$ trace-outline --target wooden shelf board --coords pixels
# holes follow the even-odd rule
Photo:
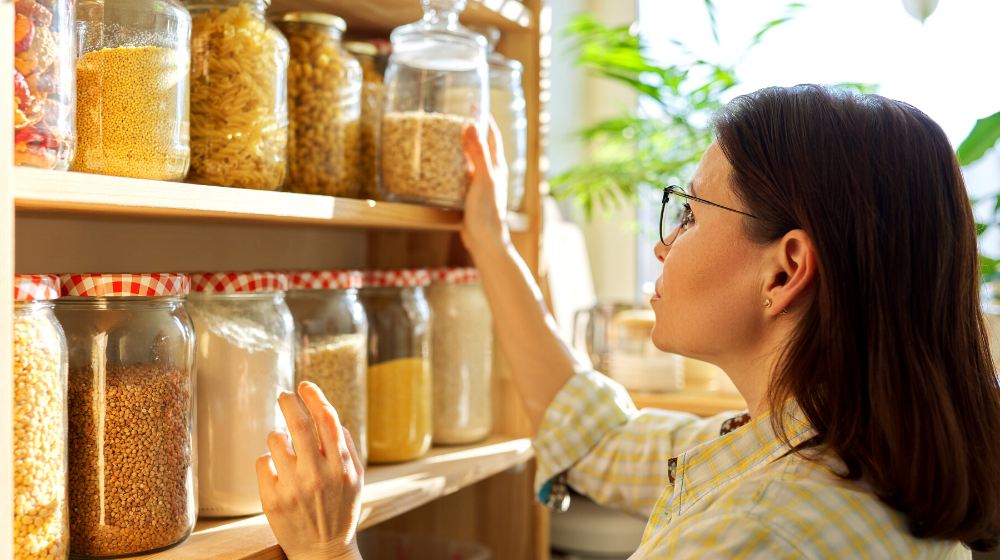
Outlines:
[[[477,445],[433,448],[425,457],[415,461],[392,465],[370,466],[366,473],[360,528],[364,529],[380,523],[527,461],[533,456],[530,439],[524,438],[516,439],[493,437]],[[250,517],[231,519],[207,519],[199,521],[192,535],[183,543],[166,551],[141,557],[148,559],[219,560],[256,559],[284,559],[264,515]]]
[[[629,391],[633,401],[638,408],[655,408],[687,412],[701,416],[710,416],[728,411],[739,411],[746,410],[746,405],[744,400],[739,394],[708,392],[684,391],[668,393],[660,393]]]
[[[218,219],[287,224],[305,224],[388,229],[457,231],[461,224],[462,212],[425,206],[282,192],[260,191],[180,183],[134,179],[77,173],[56,172],[26,168],[15,168],[15,202],[17,211],[133,216],[164,218]],[[519,224],[527,228],[528,220],[519,214],[511,217],[513,230]]]
[[[349,34],[370,34],[385,35],[396,27],[421,19],[422,13],[419,0],[368,0],[362,3],[355,0],[274,0],[268,14],[278,14],[294,11],[316,11],[334,14],[342,18],[347,22]],[[491,25],[507,31],[531,29],[533,24],[531,11],[517,0],[470,0],[466,9],[461,16],[461,21],[466,24]]]

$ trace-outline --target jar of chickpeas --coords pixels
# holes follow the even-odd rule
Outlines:
[[[397,462],[419,458],[427,452],[431,444],[432,420],[432,392],[430,362],[430,334],[431,312],[424,294],[424,287],[431,283],[428,270],[388,270],[366,272],[360,296],[369,320],[368,347],[368,460],[374,463]]]
[[[280,32],[264,18],[271,0],[189,0],[187,4],[192,18],[191,57],[191,138],[192,160],[188,182],[274,191],[286,180],[288,132],[287,79],[289,56],[288,42]]]
[[[361,66],[341,45],[341,36],[347,30],[344,20],[333,15],[310,12],[292,12],[279,17],[277,24],[288,40],[291,54],[288,79],[289,141],[289,172],[288,191],[348,197],[356,197],[361,186],[359,165],[362,73]]]
[[[188,78],[190,58],[191,17],[176,0],[80,0],[76,7],[78,54],[76,64],[77,110],[76,114],[77,150],[71,167],[73,171],[155,180],[182,180],[187,172],[190,159]]]

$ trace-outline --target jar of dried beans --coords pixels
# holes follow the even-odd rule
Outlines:
[[[73,31],[73,0],[16,0],[13,41],[14,43],[14,164],[66,171],[69,166],[76,146],[75,129],[75,46]]]
[[[289,172],[288,191],[346,197],[358,196],[360,188],[360,136],[362,71],[358,62],[341,46],[341,37],[346,28],[344,20],[333,15],[310,12],[291,12],[280,17],[277,24],[289,42],[291,54],[288,79],[289,97]]]
[[[478,271],[473,268],[443,268],[430,271],[432,283],[425,292],[434,318],[431,333],[431,346],[434,404],[433,439],[436,444],[464,444],[479,441],[488,436],[492,428],[492,355],[493,341],[490,309],[481,287]]]
[[[296,382],[309,381],[317,384],[337,411],[342,424],[350,433],[363,463],[367,462],[367,348],[368,322],[365,312],[358,299],[358,290],[362,285],[363,276],[361,271],[305,271],[290,273],[290,288],[287,299],[296,326]]]
[[[76,171],[154,180],[182,180],[190,163],[188,76],[189,71],[191,19],[186,9],[175,0],[79,0],[76,11],[78,37],[76,126],[78,135],[78,146],[72,169]]]
[[[267,437],[272,430],[285,428],[285,423],[277,403],[279,393],[293,389],[294,361],[293,321],[284,299],[288,276],[273,272],[219,272],[191,274],[192,289],[186,305],[193,322],[196,338],[198,469],[199,513],[208,517],[223,517],[258,513],[262,511],[254,465],[256,458],[267,452]]]
[[[423,291],[430,281],[427,270],[391,270],[366,272],[361,293],[361,299],[369,319],[368,356],[368,436],[369,458],[370,462],[395,462],[411,460],[423,455],[430,449],[432,424],[432,393],[430,363],[430,334],[431,314]]]
[[[188,182],[273,191],[283,185],[286,178],[288,133],[287,78],[289,59],[289,47],[285,37],[264,17],[271,0],[188,0],[193,25],[191,43],[191,131],[192,161]]]
[[[193,463],[193,380],[194,332],[182,302],[189,289],[188,277],[178,274],[82,274],[61,276],[63,298],[57,300],[55,311],[68,340],[69,488],[71,550],[74,557],[95,558],[135,555],[173,546],[188,537],[196,521]]]
[[[423,20],[395,29],[391,35],[393,48],[386,71],[379,158],[382,196],[386,199],[430,204],[454,208],[462,208],[467,185],[466,162],[462,148],[462,130],[473,124],[484,135],[489,107],[489,80],[485,38],[461,26],[457,18],[466,5],[466,0],[422,0],[424,15]]]
[[[14,286],[13,419],[14,423],[13,454],[13,512],[14,558],[25,560],[67,558],[69,549],[69,525],[66,487],[67,465],[66,448],[67,426],[67,353],[65,336],[53,313],[53,300],[59,297],[59,279],[52,275],[15,275]]]

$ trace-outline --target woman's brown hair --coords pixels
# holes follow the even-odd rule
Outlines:
[[[768,89],[734,99],[714,119],[718,142],[733,169],[731,182],[738,197],[757,219],[745,219],[749,236],[760,244],[775,241],[794,228],[808,233],[817,252],[818,272],[812,297],[797,311],[800,321],[770,382],[769,401],[776,404],[794,399],[818,433],[818,441],[847,463],[845,478],[863,479],[883,502],[905,514],[913,536],[962,541],[977,551],[995,549],[1000,531],[1000,395],[979,300],[978,256],[974,219],[960,169],[944,131],[924,113],[903,102],[812,85]],[[774,415],[776,432],[783,435],[781,415]]]

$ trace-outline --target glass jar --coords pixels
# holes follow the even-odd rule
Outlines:
[[[489,44],[490,100],[491,113],[499,130],[508,169],[508,211],[520,211],[523,205],[525,194],[525,178],[527,166],[527,126],[526,103],[522,82],[523,67],[519,61],[510,59],[495,50],[500,37],[500,30],[491,26],[473,28],[485,36]]]
[[[430,368],[430,310],[424,295],[424,288],[430,281],[427,270],[391,270],[387,271],[371,271],[366,274],[360,296],[369,320],[368,355],[368,436],[369,460],[374,463],[397,462],[415,459],[425,454],[430,447],[432,424],[432,392]]]
[[[67,558],[69,549],[69,523],[66,486],[67,468],[67,350],[65,336],[54,315],[52,301],[59,296],[59,279],[53,275],[16,275],[14,281],[13,360],[13,417],[14,427],[13,450],[13,558],[24,560]]]
[[[178,274],[83,274],[61,276],[63,297],[56,301],[55,313],[65,331],[68,343],[69,474],[68,478],[71,548],[74,558],[99,558],[135,555],[167,548],[185,540],[196,522],[193,462],[193,331],[182,300],[189,290],[188,277]]]
[[[18,0],[15,4],[14,35],[14,68],[13,73],[15,104],[14,111],[14,164],[65,171],[69,166],[76,146],[75,129],[75,45],[73,37],[73,0],[53,0],[42,2],[34,0]]]
[[[333,15],[309,12],[293,12],[282,15],[277,24],[288,40],[291,54],[288,77],[289,143],[289,174],[288,191],[346,197],[358,196],[360,188],[360,130],[362,74],[361,65],[341,46],[341,38],[346,28],[344,20]]]
[[[488,436],[492,428],[492,357],[493,341],[490,308],[481,287],[478,270],[472,268],[444,268],[430,271],[432,283],[425,291],[433,319],[431,334],[431,367],[433,374],[433,440],[435,444],[465,444],[479,441]]]
[[[383,98],[385,71],[392,45],[385,40],[373,40],[365,42],[359,41],[344,42],[345,49],[357,59],[362,69],[363,82],[361,101],[360,150],[361,195],[372,200],[380,198],[378,191],[378,176],[376,161],[377,142]]]
[[[317,384],[337,411],[342,424],[350,433],[363,464],[367,463],[367,350],[368,322],[364,309],[358,299],[358,289],[362,286],[363,274],[359,271],[314,271],[290,273],[290,290],[286,299],[295,321],[296,337],[296,382],[309,381]]]
[[[187,2],[192,18],[191,59],[191,137],[192,159],[188,182],[275,191],[286,179],[288,131],[287,78],[289,58],[288,42],[264,16],[270,0],[207,0]]]
[[[254,465],[257,458],[268,451],[267,440],[269,432],[286,426],[276,400],[281,392],[293,390],[294,362],[294,325],[284,298],[287,282],[286,275],[270,272],[231,273],[230,272],[191,274],[192,289],[185,304],[191,316],[196,337],[195,369],[197,373],[198,497],[199,514],[206,517],[221,517],[256,514],[262,511]]]
[[[481,133],[485,133],[489,102],[489,81],[485,38],[458,25],[458,15],[466,5],[466,0],[422,0],[424,15],[423,20],[395,29],[391,35],[393,49],[386,72],[384,105],[381,126],[380,151],[378,155],[381,195],[388,200],[423,203],[453,208],[462,208],[467,184],[466,162],[462,147],[462,131],[466,125],[476,125]]]
[[[182,180],[187,172],[190,160],[188,76],[190,60],[190,42],[191,20],[187,11],[176,0],[79,0],[76,11],[78,47],[76,66],[77,102],[76,125],[78,143],[72,171],[157,180]]]

